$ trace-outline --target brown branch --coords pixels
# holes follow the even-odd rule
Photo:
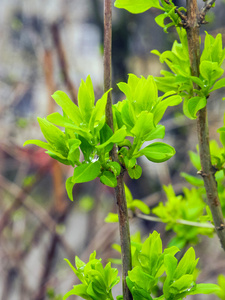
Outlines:
[[[63,77],[64,82],[68,89],[72,99],[76,105],[77,103],[77,92],[70,78],[68,71],[67,63],[64,49],[63,48],[60,37],[59,26],[57,23],[53,23],[55,24],[52,24],[51,29],[54,45],[56,49],[60,66]]]
[[[23,206],[32,214],[38,219],[42,226],[44,226],[52,235],[57,234],[60,242],[63,247],[72,258],[74,254],[71,248],[62,236],[56,232],[57,223],[54,220],[44,209],[35,202],[29,194],[27,190],[26,191],[15,184],[9,181],[0,174],[0,187],[8,192],[14,196],[15,200],[13,204],[6,210],[1,218],[0,223],[0,233],[7,225],[10,222],[12,213],[21,206]],[[24,252],[21,252],[20,258],[22,259],[27,254],[27,250],[24,250]],[[32,236],[35,240],[38,235],[39,228],[38,231]],[[37,182],[39,181],[35,181],[34,186]]]
[[[208,204],[211,210],[215,226],[216,231],[221,243],[222,248],[225,250],[225,230],[224,220],[221,207],[220,201],[218,196],[217,185],[214,175],[214,171],[212,167],[211,160],[209,145],[208,121],[207,118],[207,107],[205,107],[198,111],[197,118],[197,130],[198,134],[199,150],[202,172],[204,174],[203,178],[207,196]],[[188,25],[187,32],[191,70],[192,75],[199,77],[200,48],[199,37],[198,11],[197,0],[187,0],[187,7]],[[195,84],[193,88],[198,88]]]
[[[122,274],[123,296],[123,300],[132,300],[132,296],[130,292],[126,283],[126,279],[128,272],[132,267],[131,256],[130,235],[128,215],[126,200],[125,196],[123,176],[123,171],[117,178],[117,186],[115,189],[119,219],[120,237],[121,244],[122,264]],[[104,3],[104,90],[105,92],[111,88],[111,70],[112,36],[112,0],[105,0]],[[111,91],[108,95],[106,110],[106,122],[113,131],[113,124],[112,101],[112,96]],[[112,156],[112,160],[118,162],[117,148],[114,146],[111,154]]]

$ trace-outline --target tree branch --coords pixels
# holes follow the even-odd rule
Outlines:
[[[132,267],[131,256],[130,235],[128,215],[124,186],[123,176],[123,172],[117,177],[117,186],[115,189],[118,210],[119,220],[119,225],[121,245],[122,265],[122,274],[123,296],[123,300],[132,300],[132,296],[130,292],[126,283],[126,279],[128,272]],[[105,0],[104,3],[104,92],[108,91],[111,87],[111,64],[112,42],[112,4],[111,0]],[[106,109],[106,122],[109,127],[113,130],[113,124],[112,101],[112,94],[110,91],[108,94]],[[113,161],[118,161],[117,147],[114,146],[111,153]]]
[[[197,112],[197,130],[198,134],[199,150],[202,172],[204,174],[203,178],[207,196],[208,204],[211,210],[216,231],[221,243],[222,248],[225,250],[225,229],[224,220],[222,212],[221,206],[218,195],[217,186],[211,162],[211,158],[210,154],[209,143],[208,122],[207,117],[207,107],[205,107]],[[190,63],[191,65],[191,74],[194,76],[199,77],[200,48],[199,37],[198,11],[197,0],[187,0],[187,5],[188,27],[186,28],[188,41]],[[195,90],[197,87],[194,83]]]

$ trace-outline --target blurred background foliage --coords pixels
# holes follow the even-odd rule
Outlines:
[[[43,117],[57,109],[51,96],[55,90],[63,90],[74,100],[77,96],[77,92],[81,78],[85,79],[89,73],[93,82],[97,99],[102,95],[103,85],[103,0],[51,0],[45,1],[31,0],[1,0],[0,21],[0,128],[0,298],[6,300],[30,300],[61,299],[59,294],[63,294],[70,289],[76,280],[62,258],[67,257],[71,262],[77,254],[84,262],[92,251],[97,249],[97,256],[102,258],[105,263],[109,257],[118,258],[118,253],[111,248],[111,244],[119,241],[117,224],[103,223],[107,213],[116,209],[112,189],[100,184],[98,179],[91,183],[77,185],[74,191],[74,204],[67,199],[64,185],[65,179],[71,176],[72,169],[52,160],[43,150],[36,147],[22,147],[25,140],[33,138],[43,138],[35,117]],[[155,48],[161,52],[170,48],[176,35],[172,29],[167,35],[154,23],[154,18],[158,12],[153,9],[140,15],[132,15],[125,11],[113,8],[113,99],[115,103],[123,98],[116,85],[119,81],[126,81],[128,73],[146,76],[150,74],[158,76],[162,67],[157,60],[159,59],[149,52]],[[142,160],[143,174],[139,182],[124,178],[134,197],[143,200],[151,209],[160,201],[167,200],[162,186],[172,183],[176,194],[182,194],[182,187],[187,184],[179,172],[185,172],[195,175],[195,171],[189,161],[188,150],[195,150],[197,144],[195,122],[183,117],[182,106],[168,109],[162,123],[166,128],[166,142],[175,147],[177,154],[170,161],[155,165],[146,160]],[[196,247],[196,252],[201,258],[199,267],[202,271],[198,279],[202,282],[216,282],[218,274],[224,273],[225,260],[217,238],[210,239],[204,236]],[[220,99],[225,95],[224,91],[215,94],[209,101],[210,137],[219,141],[219,134],[215,131],[223,125],[224,104]],[[221,32],[225,43],[224,1],[216,1],[216,6],[208,16],[209,24],[200,29],[202,33],[206,30],[213,35]],[[160,232],[165,248],[167,241],[172,237],[172,232],[165,232],[165,225],[131,217],[131,234],[140,229],[143,237],[154,229]],[[188,299],[204,299],[199,296],[192,296]],[[183,1],[174,1],[176,5],[184,5]],[[119,285],[114,294],[121,294]]]

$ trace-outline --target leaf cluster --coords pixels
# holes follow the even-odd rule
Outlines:
[[[180,96],[168,93],[161,97],[158,97],[158,91],[153,77],[149,76],[147,79],[143,77],[139,78],[132,74],[129,75],[128,83],[124,83],[117,84],[123,93],[124,92],[127,98],[113,106],[114,126],[114,131],[105,123],[105,110],[108,91],[95,103],[94,91],[90,77],[88,76],[86,82],[82,81],[78,93],[78,106],[74,104],[64,92],[60,91],[55,92],[53,97],[56,102],[62,109],[63,115],[57,112],[51,114],[46,118],[37,118],[42,132],[47,142],[36,140],[28,140],[23,145],[32,144],[44,148],[49,155],[53,158],[64,164],[74,166],[74,171],[73,176],[69,177],[66,182],[66,187],[69,198],[73,201],[73,196],[72,192],[74,184],[91,181],[98,177],[103,184],[112,187],[116,187],[117,183],[117,176],[126,169],[131,178],[138,179],[142,173],[142,169],[137,163],[137,158],[144,155],[149,160],[157,163],[166,161],[175,154],[174,148],[162,142],[155,142],[141,149],[143,144],[157,138],[163,138],[165,134],[165,130],[164,126],[158,124],[162,117],[167,107],[179,104],[182,100]],[[119,162],[112,161],[111,155],[111,151],[114,145],[120,147],[118,152]],[[57,127],[64,127],[64,131]]]
[[[118,270],[111,267],[111,263],[109,263],[103,268],[101,261],[101,259],[96,259],[96,252],[94,251],[90,256],[88,264],[86,264],[82,261],[76,256],[75,261],[76,268],[68,261],[70,260],[65,259],[75,274],[82,283],[74,286],[73,289],[66,293],[62,300],[66,300],[69,296],[74,295],[80,296],[84,299],[89,300],[112,300],[113,298],[111,289],[120,281],[120,277],[117,276]]]
[[[206,211],[206,205],[204,201],[203,195],[205,194],[204,188],[199,189],[193,188],[189,190],[188,188],[183,188],[183,195],[176,196],[172,186],[171,185],[167,186],[164,186],[164,190],[168,199],[165,203],[161,202],[151,211],[160,218],[166,224],[166,230],[172,230],[177,234],[172,239],[169,244],[178,246],[179,248],[183,248],[187,243],[196,244],[198,241],[198,234],[205,235],[212,237],[213,233],[213,228],[207,228],[201,227],[201,223],[205,223],[207,214]],[[200,226],[192,226],[192,222],[198,222]],[[180,223],[179,220],[183,220],[187,221],[186,224]]]

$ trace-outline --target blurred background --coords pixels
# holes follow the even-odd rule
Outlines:
[[[91,253],[96,249],[98,258],[102,258],[104,265],[108,258],[119,258],[118,253],[111,248],[111,244],[119,241],[118,224],[108,224],[103,221],[108,212],[116,212],[113,190],[100,184],[98,179],[91,183],[77,185],[74,190],[74,203],[70,202],[65,192],[65,181],[73,172],[72,168],[62,165],[45,154],[44,150],[37,147],[27,146],[23,148],[23,143],[28,139],[43,138],[37,121],[37,116],[42,117],[58,109],[50,95],[57,90],[64,90],[72,100],[76,99],[81,78],[85,80],[90,73],[92,79],[97,100],[103,93],[103,0],[31,0],[0,0],[0,240],[0,299],[9,300],[34,300],[57,299],[57,295],[63,295],[79,282],[63,259],[68,258],[73,264],[75,255],[86,261]],[[165,34],[162,29],[155,25],[154,18],[159,13],[154,9],[139,15],[132,15],[125,11],[113,8],[113,102],[123,99],[115,83],[126,81],[128,73],[146,76],[150,74],[158,76],[162,67],[157,57],[149,52],[155,48],[161,52],[170,48],[176,35],[173,31],[169,34]],[[164,141],[175,147],[177,154],[170,161],[157,165],[144,160],[139,161],[144,170],[140,181],[133,181],[125,176],[126,183],[131,190],[134,198],[142,199],[152,208],[160,201],[167,200],[161,186],[172,183],[177,194],[182,194],[182,186],[189,186],[178,173],[183,172],[195,173],[189,160],[188,151],[195,150],[197,144],[195,123],[183,116],[182,107],[169,108],[161,123],[166,126],[166,135]],[[216,282],[218,274],[225,273],[225,259],[217,238],[210,239],[206,237],[195,247],[197,255],[201,256],[199,282]],[[215,94],[209,101],[210,137],[219,140],[219,136],[216,130],[223,125],[223,115],[225,104],[221,101],[225,91]],[[202,33],[206,30],[213,35],[221,32],[225,43],[224,1],[217,1],[216,7],[209,14],[210,23],[202,28]],[[160,232],[165,247],[172,233],[165,232],[165,225],[131,218],[131,235],[139,229],[144,237],[155,229]],[[219,299],[212,296],[191,296],[187,299]],[[119,284],[114,291],[115,296],[121,294],[121,287]],[[185,5],[185,1],[176,1],[176,5]]]

